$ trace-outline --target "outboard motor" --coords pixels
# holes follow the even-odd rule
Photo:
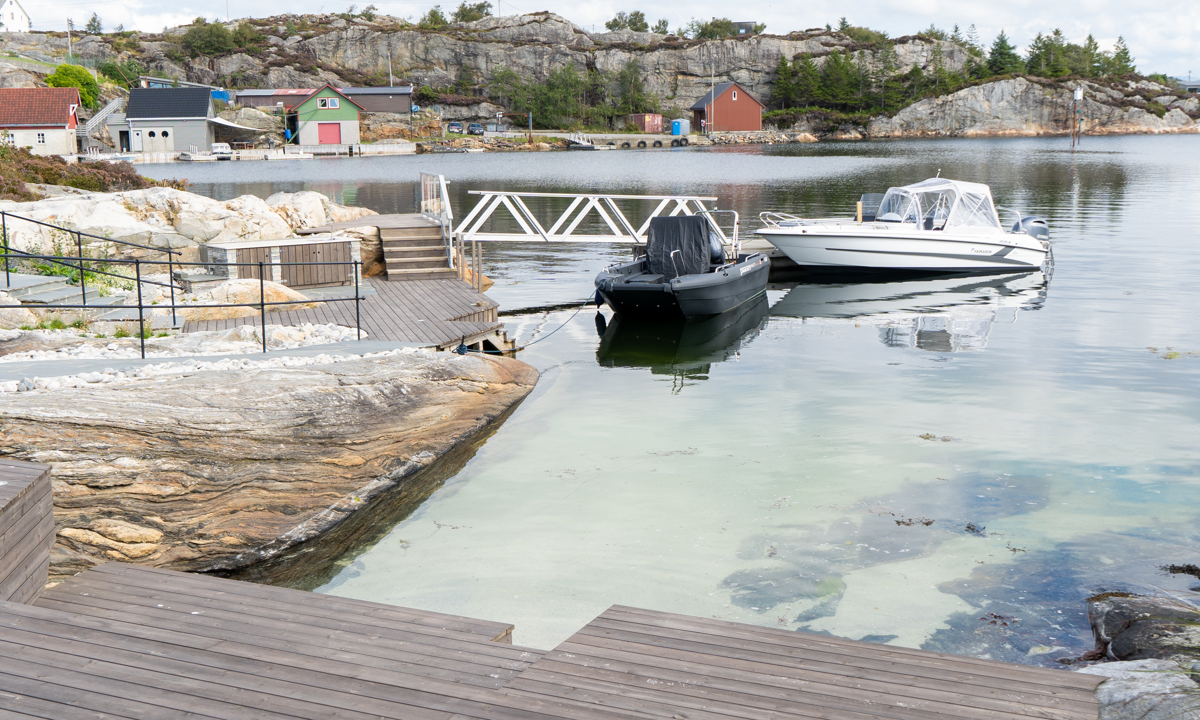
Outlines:
[[[724,247],[720,240],[715,233],[709,232],[709,239],[710,263],[713,265],[723,265],[726,260]]]
[[[1031,236],[1044,242],[1049,242],[1049,226],[1047,221],[1041,217],[1033,216],[1024,217],[1012,227],[1012,232],[1017,233],[1023,232]]]

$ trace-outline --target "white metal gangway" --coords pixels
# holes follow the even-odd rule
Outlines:
[[[662,216],[691,215],[712,213],[705,203],[717,201],[716,197],[681,195],[614,195],[598,193],[555,193],[488,191],[469,191],[470,194],[480,195],[481,199],[458,225],[457,236],[463,241],[516,241],[625,242],[644,245],[651,219]],[[524,201],[529,198],[570,199],[569,205],[548,223],[542,223]],[[522,232],[491,232],[483,228],[502,207],[511,217]],[[628,205],[647,201],[658,203],[644,220],[636,228],[618,203]],[[724,245],[731,242],[714,221],[713,229]],[[604,224],[594,223],[580,227],[593,211]],[[600,233],[592,232],[598,226]]]

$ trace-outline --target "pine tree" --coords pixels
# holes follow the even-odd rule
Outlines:
[[[1002,30],[990,48],[988,59],[988,67],[993,75],[1013,74],[1025,72],[1026,68],[1025,64],[1009,41],[1005,32]]]
[[[776,67],[776,75],[772,91],[770,103],[780,108],[787,108],[793,105],[795,92],[793,76],[793,68],[785,55],[781,55]]]
[[[84,29],[87,34],[92,35],[100,35],[103,31],[102,22],[97,13],[93,12],[92,16],[86,24]]]
[[[954,23],[952,32],[950,36],[950,41],[961,46],[966,42],[958,25]]]
[[[1091,34],[1089,34],[1082,49],[1081,58],[1083,67],[1079,70],[1078,74],[1087,77],[1092,77],[1103,74],[1103,56],[1100,50],[1097,42]]]
[[[820,69],[819,82],[819,98],[840,109],[847,109],[855,105],[856,92],[858,85],[854,63],[847,54],[834,50],[825,60]]]
[[[820,95],[820,71],[811,55],[805,55],[802,59],[792,64],[792,99],[799,107],[806,107],[815,103]]]
[[[1118,38],[1112,54],[1109,60],[1108,67],[1109,74],[1120,75],[1137,72],[1132,56],[1122,36]]]

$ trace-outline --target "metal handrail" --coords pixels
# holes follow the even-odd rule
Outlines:
[[[355,302],[355,316],[357,339],[362,340],[361,321],[361,303],[362,297],[360,285],[361,261],[291,262],[222,263],[223,265],[241,267],[259,267],[260,299],[258,303],[176,303],[173,291],[170,305],[156,304],[146,306],[142,293],[142,283],[164,286],[168,285],[154,281],[142,280],[142,265],[168,265],[172,262],[136,259],[115,259],[106,261],[135,266],[135,278],[117,275],[112,276],[127,279],[134,279],[136,283],[140,347],[141,357],[145,359],[145,309],[150,308],[171,310],[174,323],[177,309],[209,307],[220,308],[247,307],[260,307],[262,344],[263,352],[267,352],[266,325],[266,307],[296,305],[317,302]],[[275,266],[346,265],[354,267],[354,297],[274,301],[265,301],[265,269]],[[85,288],[80,287],[84,302],[80,304],[46,304],[44,308],[65,309],[111,309],[136,307],[130,305],[112,306],[87,305]],[[40,256],[22,252],[11,253],[6,251],[2,255],[7,269],[9,259],[13,257],[52,260],[61,259],[66,256]],[[188,262],[174,262],[175,265],[208,267],[214,263]]]
[[[10,217],[23,222],[27,222],[58,230],[81,237],[86,237],[102,241],[115,243],[130,247],[160,252],[170,255],[182,255],[180,251],[165,248],[157,248],[152,246],[139,244],[113,238],[106,237],[71,229],[45,222],[25,217],[6,211],[0,211],[0,222],[6,226],[7,220]]]

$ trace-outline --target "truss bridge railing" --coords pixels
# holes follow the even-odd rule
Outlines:
[[[656,217],[703,214],[713,212],[705,203],[716,202],[716,197],[681,195],[613,195],[598,193],[548,193],[495,191],[485,190],[468,192],[480,196],[480,200],[458,224],[457,236],[462,242],[489,241],[595,242],[644,244],[651,219]],[[528,199],[544,199],[571,200],[565,209],[549,211],[552,216],[543,220],[526,204]],[[510,216],[520,232],[497,232],[486,229],[491,220]],[[650,202],[656,203],[649,214],[639,221],[629,219],[638,204],[643,211]],[[731,241],[718,226],[713,229],[725,245]]]

